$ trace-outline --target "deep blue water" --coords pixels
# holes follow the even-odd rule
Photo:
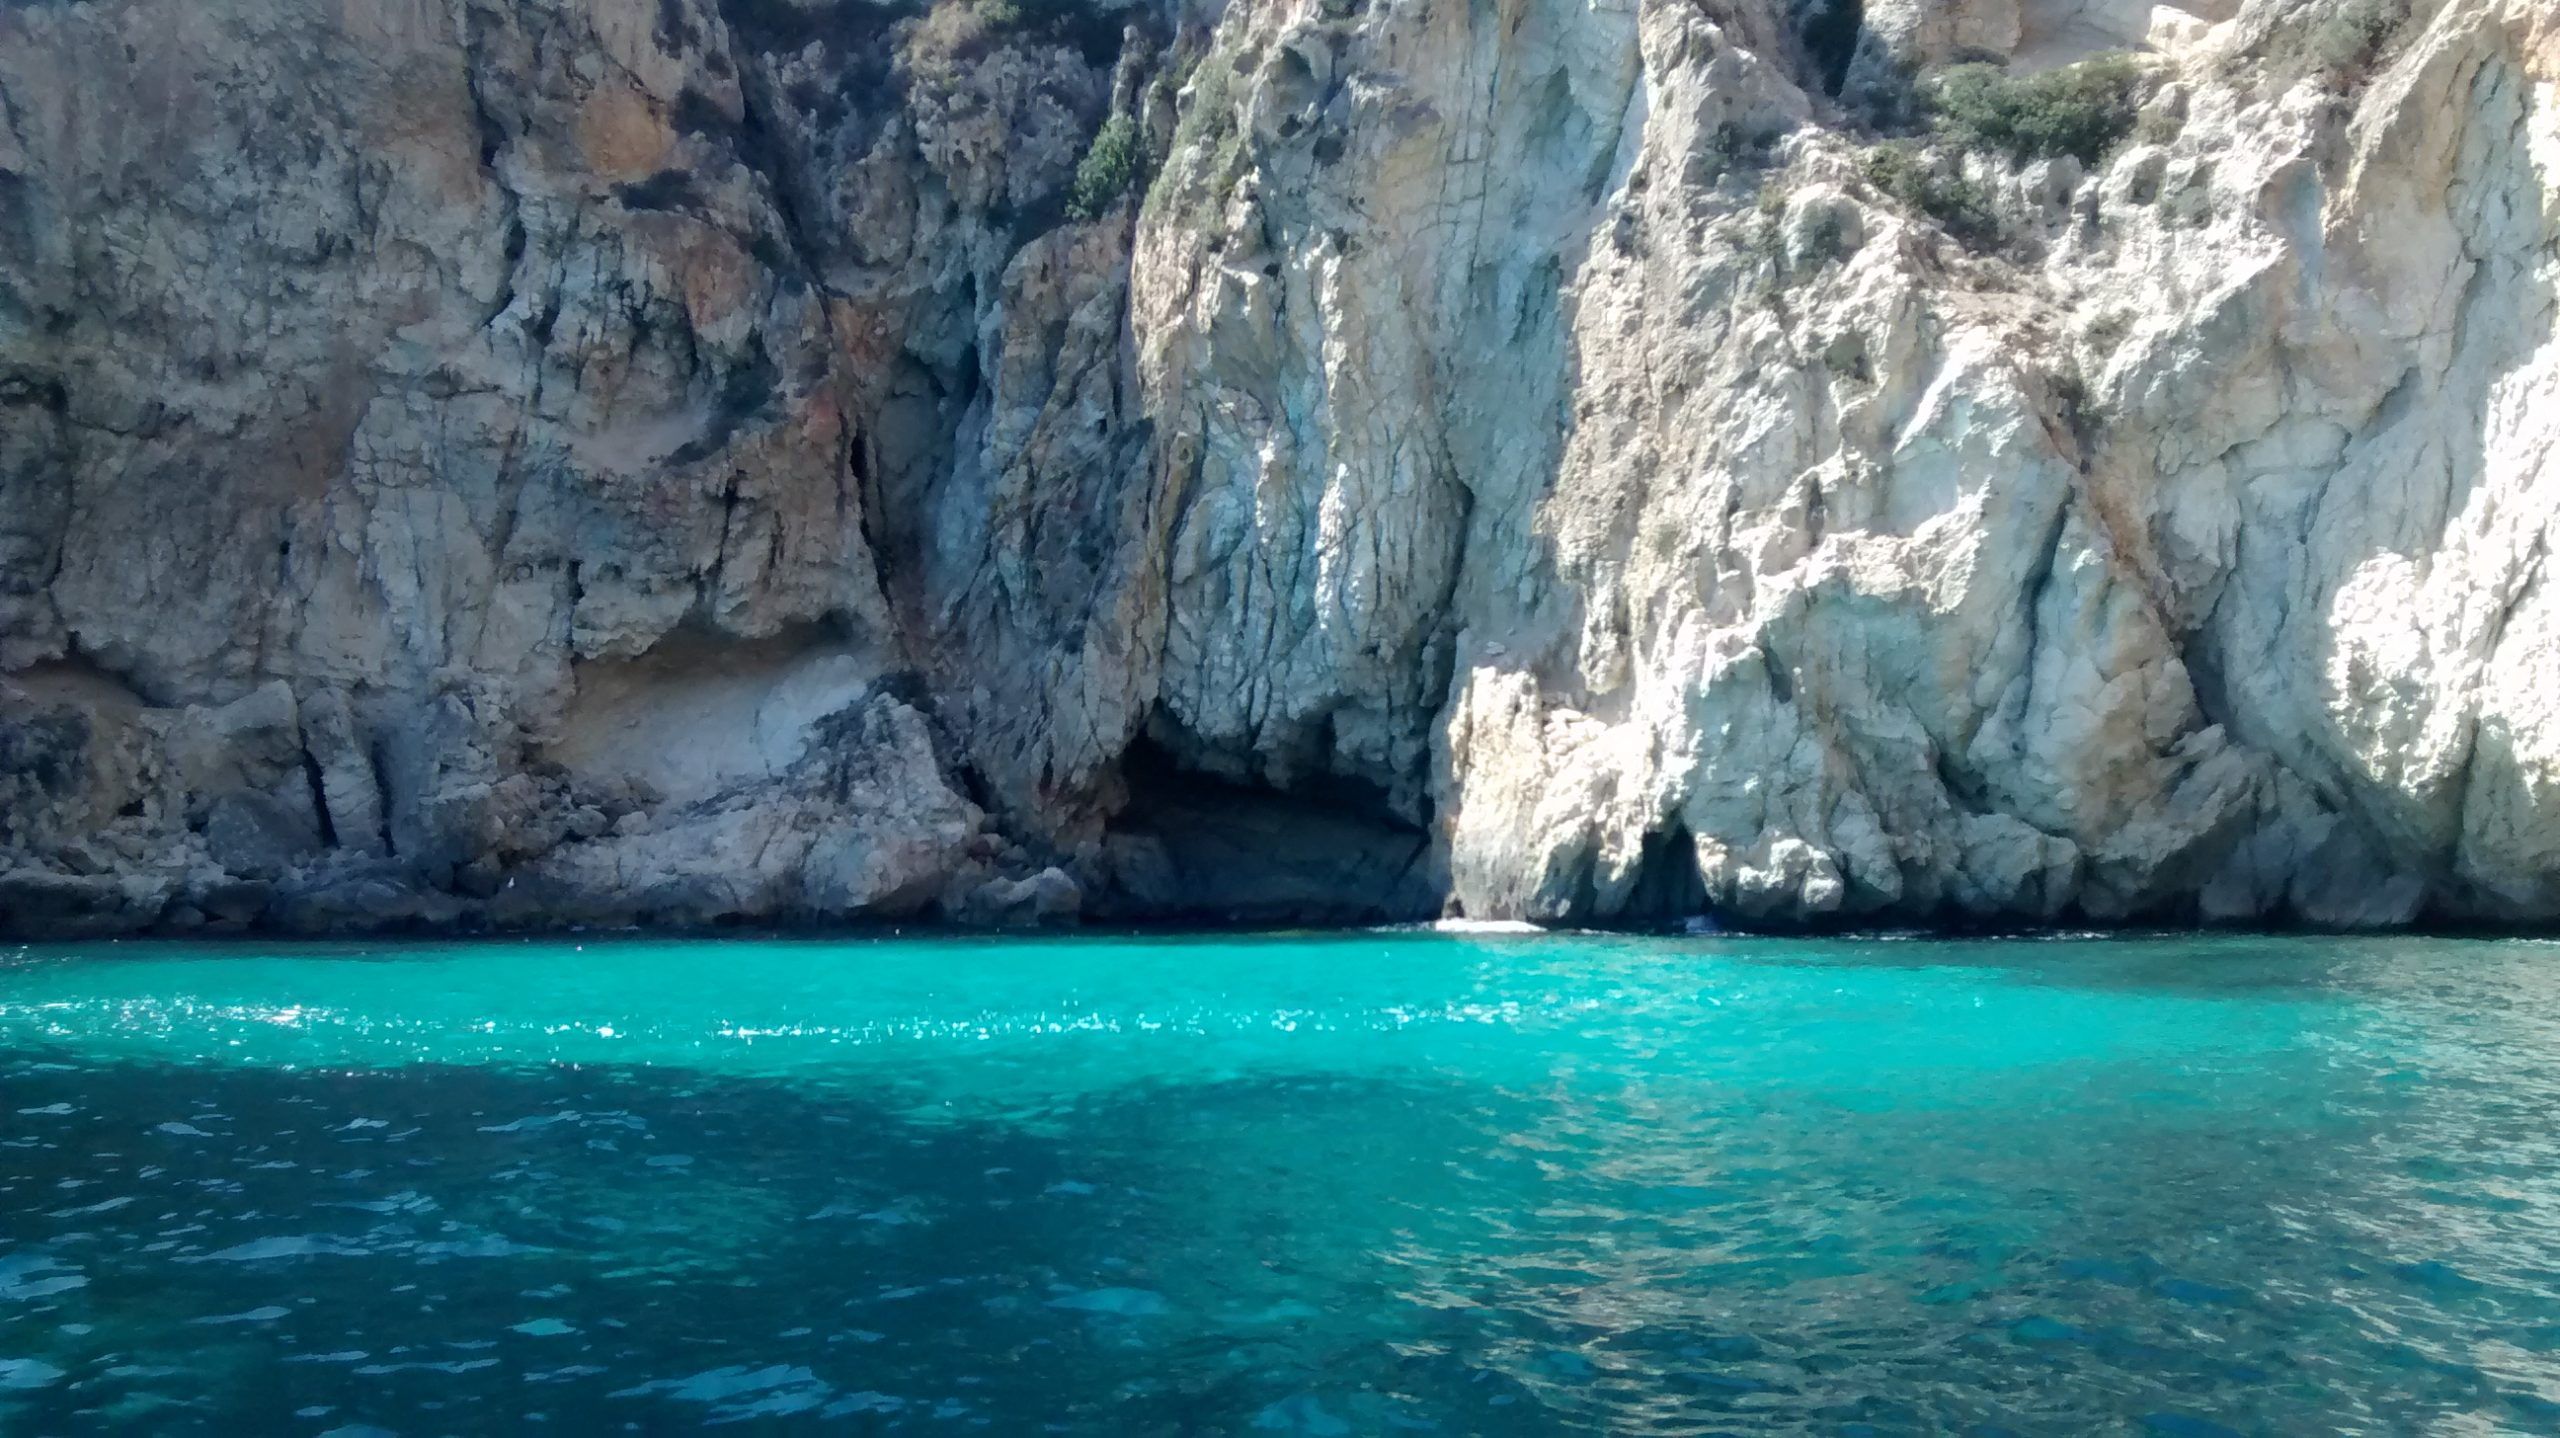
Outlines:
[[[1326,938],[593,942],[0,949],[0,1432],[304,1434],[747,1431],[1230,1434],[2560,1432],[2560,944],[2209,938],[1953,943],[1361,935]]]

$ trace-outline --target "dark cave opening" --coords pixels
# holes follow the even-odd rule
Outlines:
[[[1437,917],[1443,899],[1428,832],[1394,813],[1381,791],[1357,780],[1328,775],[1280,789],[1203,773],[1153,738],[1141,736],[1124,752],[1121,769],[1127,802],[1110,827],[1115,883],[1097,906],[1102,916],[1127,920],[1245,925],[1405,923]]]
[[[1684,823],[1676,821],[1667,829],[1647,834],[1642,846],[1636,875],[1624,905],[1616,917],[1620,923],[1644,925],[1672,925],[1707,914],[1709,900],[1700,872],[1694,836]]]
[[[1863,32],[1863,0],[1799,0],[1795,13],[1796,31],[1809,59],[1813,62],[1825,93],[1835,98],[1842,94]]]

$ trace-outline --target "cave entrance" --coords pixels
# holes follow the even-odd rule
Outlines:
[[[1340,925],[1422,921],[1437,917],[1444,897],[1428,832],[1395,814],[1380,791],[1357,781],[1330,776],[1283,790],[1202,773],[1151,738],[1141,736],[1123,755],[1121,770],[1128,800],[1110,827],[1115,882],[1096,907],[1103,915],[1137,921],[1246,925]]]
[[[1836,98],[1842,94],[1863,32],[1863,0],[1800,0],[1795,15],[1797,34],[1826,94]]]
[[[1700,871],[1695,840],[1685,823],[1675,821],[1668,829],[1648,834],[1641,847],[1636,875],[1618,920],[1631,924],[1673,926],[1708,914],[1708,897]]]

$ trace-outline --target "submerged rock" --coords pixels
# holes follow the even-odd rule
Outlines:
[[[1119,1317],[1141,1317],[1160,1316],[1172,1311],[1164,1296],[1151,1290],[1123,1287],[1109,1287],[1070,1293],[1051,1300],[1049,1307]]]

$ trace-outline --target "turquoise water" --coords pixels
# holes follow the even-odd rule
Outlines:
[[[2560,944],[2210,938],[1966,943],[1362,935],[1315,938],[595,942],[0,949],[0,1432],[440,1433],[754,1431],[1188,1434],[2560,1432]]]

